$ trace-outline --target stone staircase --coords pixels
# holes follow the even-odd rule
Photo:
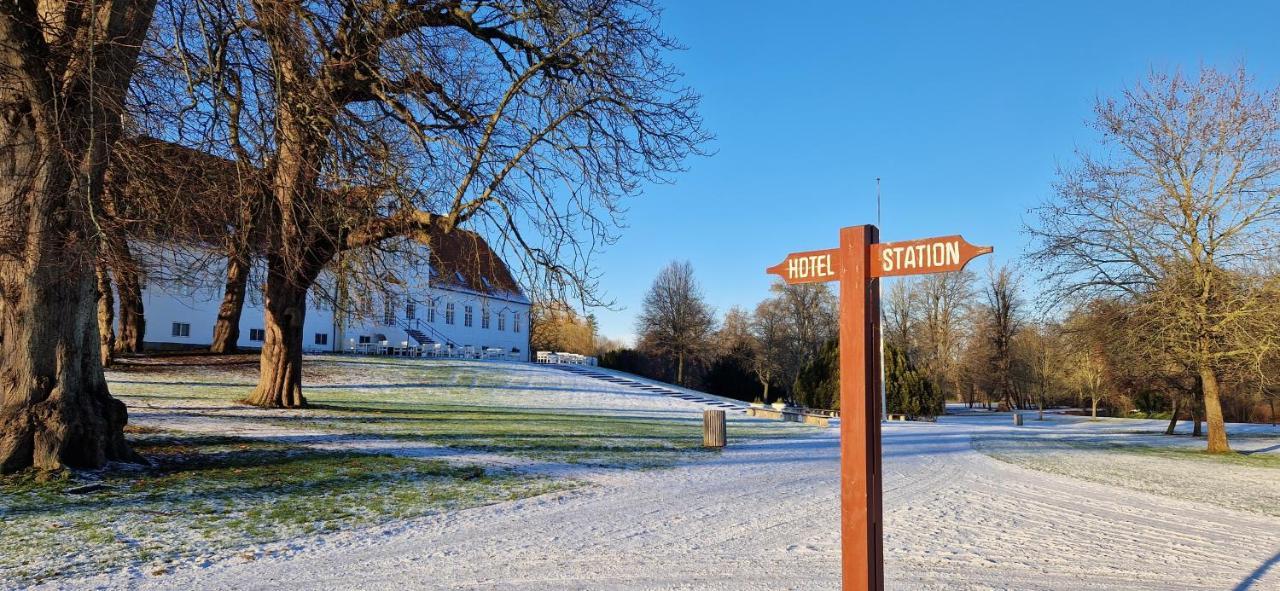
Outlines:
[[[550,366],[575,374],[635,389],[644,392],[662,395],[702,404],[712,408],[731,410],[746,413],[748,407],[747,403],[708,395],[700,396],[693,393],[679,391],[654,384],[645,383],[601,371],[588,366],[561,364],[554,364]]]
[[[415,328],[406,328],[405,330],[406,334],[420,345],[431,345],[437,342],[421,331]]]

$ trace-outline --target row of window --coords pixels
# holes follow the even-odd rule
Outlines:
[[[389,326],[396,326],[395,308],[389,303],[384,306],[383,324]],[[444,323],[451,325],[455,324],[456,317],[455,304],[447,301],[444,312]],[[464,305],[463,325],[467,327],[473,326],[474,316],[473,305]],[[416,303],[410,302],[405,305],[405,320],[416,320]],[[490,311],[486,308],[481,309],[481,329],[490,329]],[[426,322],[435,324],[437,309],[433,302],[428,306]],[[519,312],[513,312],[512,321],[512,330],[517,333],[521,332],[520,316]],[[506,330],[506,313],[498,313],[497,330],[501,331]]]
[[[190,323],[172,322],[171,335],[175,337],[190,337]],[[265,330],[261,328],[251,328],[249,331],[249,341],[254,342],[263,342],[265,339]],[[328,333],[315,333],[314,338],[315,345],[328,345]]]

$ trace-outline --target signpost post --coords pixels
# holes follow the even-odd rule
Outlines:
[[[891,243],[878,243],[878,230],[873,224],[841,228],[839,248],[789,254],[782,262],[766,270],[792,284],[839,281],[840,309],[839,332],[840,352],[841,520],[842,550],[842,587],[844,591],[883,590],[881,446],[880,428],[881,404],[879,372],[880,313],[878,277],[959,271],[974,257],[992,252],[993,248],[972,246],[958,235]]]

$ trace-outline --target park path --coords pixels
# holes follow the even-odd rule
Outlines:
[[[663,470],[611,472],[593,475],[591,486],[575,491],[468,510],[420,520],[394,529],[377,528],[291,543],[289,551],[251,561],[236,560],[154,576],[129,571],[61,584],[67,586],[154,589],[355,589],[828,590],[838,588],[837,441],[832,430],[814,438],[756,441],[728,449],[717,458]],[[896,424],[885,427],[886,559],[888,587],[896,589],[1280,589],[1280,519],[1034,472],[988,458],[970,447],[974,433],[1001,432],[992,418],[960,418],[937,424]]]

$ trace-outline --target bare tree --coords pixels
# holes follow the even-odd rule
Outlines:
[[[567,352],[593,356],[595,352],[595,333],[587,318],[577,313],[565,302],[535,300],[529,311],[529,327],[530,345],[534,350]]]
[[[637,331],[640,336],[641,347],[663,357],[672,358],[676,361],[675,383],[684,384],[686,362],[702,360],[711,351],[711,339],[715,326],[714,311],[704,300],[693,273],[692,265],[688,261],[671,263],[660,271],[644,299],[641,312],[637,320]]]
[[[1204,67],[1196,77],[1155,73],[1116,100],[1098,101],[1095,128],[1105,136],[1103,155],[1080,154],[1077,168],[1062,172],[1056,198],[1038,209],[1039,223],[1029,230],[1041,243],[1031,259],[1046,268],[1060,295],[1086,297],[1099,294],[1120,294],[1158,304],[1158,323],[1151,327],[1194,368],[1202,384],[1209,435],[1207,445],[1209,452],[1229,452],[1221,403],[1220,375],[1223,363],[1231,363],[1261,344],[1255,321],[1261,291],[1245,282],[1232,286],[1233,277],[1274,255],[1280,206],[1280,95],[1274,90],[1257,93],[1244,69],[1229,75]]]
[[[961,349],[966,329],[965,316],[973,296],[973,276],[970,271],[961,272],[924,275],[914,284],[920,317],[917,349],[930,380],[943,392],[944,399],[950,396],[961,397]]]
[[[150,22],[155,1],[103,0],[97,3],[18,0],[0,5],[0,166],[0,370],[0,473],[28,468],[55,469],[65,466],[97,467],[107,461],[136,459],[124,440],[125,405],[110,396],[101,363],[95,292],[99,237],[94,218],[101,212],[101,185],[110,145],[120,132],[121,105],[136,63],[137,48]]]
[[[914,292],[916,282],[911,278],[899,278],[891,283],[882,301],[882,312],[883,334],[885,343],[903,352],[909,352],[913,349],[914,341],[913,337],[915,325],[918,320],[918,307],[919,301]]]
[[[426,246],[442,236],[467,229],[484,234],[515,266],[532,289],[595,304],[597,295],[591,257],[616,236],[619,198],[636,193],[644,179],[666,179],[705,138],[697,114],[698,97],[679,85],[679,74],[663,60],[675,45],[658,31],[658,8],[649,0],[575,0],[555,3],[478,1],[332,0],[304,3],[269,0],[230,2],[200,1],[207,11],[227,11],[236,59],[216,60],[217,51],[187,51],[183,59],[230,72],[198,81],[211,102],[224,91],[214,82],[228,80],[237,88],[264,89],[242,106],[254,112],[248,119],[272,122],[266,156],[260,158],[269,178],[269,199],[259,224],[267,227],[264,343],[258,385],[247,401],[266,407],[301,406],[302,329],[308,291],[340,252],[404,246],[406,237]],[[195,10],[175,15],[187,19],[184,31],[195,31],[209,20]],[[193,33],[191,48],[208,44]]]
[[[782,372],[780,377],[789,388],[806,364],[818,356],[827,342],[835,339],[838,333],[838,306],[835,294],[824,284],[806,284],[790,285],[776,282],[771,288],[785,316],[787,332],[787,345],[782,351]]]
[[[789,325],[786,312],[779,300],[770,298],[758,304],[752,316],[751,331],[755,338],[757,345],[751,366],[763,388],[762,401],[768,403],[770,387],[779,377],[783,370],[783,357],[787,355],[787,349],[789,345]]]
[[[1022,408],[1021,392],[1015,378],[1015,356],[1013,348],[1014,339],[1022,325],[1021,311],[1022,301],[1018,294],[1019,278],[1008,265],[997,267],[993,265],[988,268],[988,280],[984,290],[986,302],[979,313],[980,333],[988,345],[987,351],[990,367],[992,391],[1011,409]]]

